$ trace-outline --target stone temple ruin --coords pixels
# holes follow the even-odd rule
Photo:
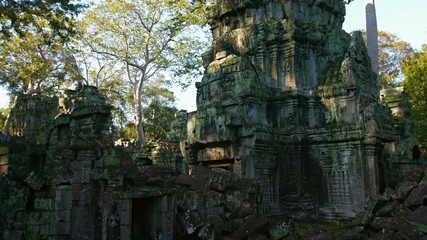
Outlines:
[[[372,71],[369,57],[360,32],[348,34],[341,29],[345,13],[343,0],[219,0],[210,23],[213,35],[212,49],[204,55],[206,73],[197,85],[197,112],[180,111],[174,124],[175,131],[167,141],[151,145],[141,150],[128,143],[114,147],[111,130],[111,107],[94,87],[87,86],[74,90],[69,90],[60,98],[32,95],[21,96],[13,112],[12,137],[0,135],[0,233],[3,239],[164,239],[244,239],[253,234],[261,227],[268,226],[265,234],[271,239],[279,239],[289,233],[283,225],[270,222],[266,215],[309,216],[318,219],[346,219],[355,217],[369,197],[377,195],[396,184],[404,175],[420,164],[404,98],[403,89],[380,90],[376,75]]]
[[[355,216],[369,196],[382,191],[390,184],[392,171],[396,170],[385,154],[395,139],[396,134],[388,108],[380,103],[380,89],[377,77],[371,70],[370,60],[360,31],[349,35],[341,29],[345,13],[345,6],[342,0],[310,1],[221,1],[210,24],[213,32],[213,44],[211,50],[204,58],[206,73],[198,85],[197,112],[188,114],[188,138],[183,144],[186,150],[185,157],[189,165],[198,165],[227,168],[243,178],[259,178],[267,205],[265,211],[275,213],[293,209],[305,209],[309,206],[318,206],[328,219]]]

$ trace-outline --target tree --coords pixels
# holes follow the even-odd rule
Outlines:
[[[401,40],[395,35],[391,33],[381,31],[378,33],[379,57],[379,76],[380,82],[383,88],[392,87],[399,85],[399,83],[403,81],[402,69],[402,63],[411,56],[414,52],[414,50],[409,43]]]
[[[167,135],[171,130],[171,124],[175,119],[175,115],[178,110],[174,107],[175,99],[173,93],[167,88],[161,87],[165,81],[164,76],[161,75],[146,85],[144,101],[144,105],[147,106],[144,110],[145,122],[145,127],[146,137],[148,141],[153,141],[162,140],[166,139]]]
[[[31,32],[23,32],[23,39],[17,35],[11,36],[9,40],[0,39],[0,64],[1,68],[0,77],[0,84],[6,88],[10,95],[14,96],[25,93],[44,92],[48,94],[50,93],[57,92],[58,88],[68,82],[70,82],[78,76],[78,69],[74,58],[69,50],[61,42],[55,41],[48,45],[43,42],[43,38],[39,34]]]
[[[121,0],[108,0],[88,11],[82,21],[85,25],[86,34],[85,41],[94,53],[100,54],[106,59],[122,65],[110,70],[125,69],[123,78],[126,82],[125,86],[131,87],[133,105],[135,113],[136,125],[138,139],[141,143],[145,142],[144,128],[143,101],[144,85],[149,81],[165,71],[172,72],[171,80],[182,80],[184,76],[189,77],[199,73],[201,64],[200,59],[196,57],[202,52],[202,42],[193,35],[196,30],[195,26],[204,20],[202,16],[203,6],[199,1],[179,0],[139,0],[135,1]]]
[[[29,28],[39,33],[43,33],[45,41],[46,40],[58,37],[63,41],[67,40],[69,36],[75,33],[73,18],[83,10],[87,5],[77,3],[80,1],[58,0],[9,0],[5,1],[0,1],[0,31],[3,36],[7,38],[13,37],[16,34],[24,37]],[[46,31],[45,25],[39,22],[47,22],[49,27],[49,31]]]
[[[70,52],[59,39],[55,39],[49,44],[45,43],[42,33],[38,33],[33,31],[24,31],[20,35],[14,34],[7,39],[0,39],[0,84],[7,90],[9,95],[14,99],[20,94],[31,93],[57,94],[60,88],[68,85],[79,76],[77,66],[74,58]],[[9,115],[3,126],[3,134],[8,134],[11,117]]]
[[[5,108],[7,109],[0,108],[0,126],[4,126],[7,119],[7,117],[9,113],[9,111],[10,109]]]
[[[404,83],[405,91],[408,97],[412,107],[412,118],[415,128],[418,140],[421,146],[421,149],[425,156],[427,152],[427,131],[426,133],[427,125],[427,57],[427,45],[424,45],[421,52],[417,52],[410,57],[410,58],[403,62],[402,71],[405,77]]]

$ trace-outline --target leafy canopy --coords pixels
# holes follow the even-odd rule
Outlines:
[[[143,131],[144,125],[144,106],[148,106],[143,99],[149,82],[162,76],[166,76],[158,89],[165,87],[172,82],[187,86],[194,77],[201,74],[201,60],[198,56],[203,52],[206,45],[205,39],[195,33],[199,32],[199,27],[205,20],[205,1],[181,0],[108,0],[101,3],[86,13],[81,22],[84,32],[82,52],[91,53],[100,63],[97,67],[96,74],[87,74],[87,76],[115,76],[123,81],[123,90],[128,92],[126,100],[128,104],[133,106],[138,138],[142,143],[146,140]],[[86,72],[90,72],[89,68]]]
[[[401,84],[404,78],[401,70],[403,62],[411,56],[414,52],[414,50],[410,44],[404,41],[400,40],[400,38],[394,34],[388,32],[380,31],[378,33],[378,53],[379,79],[382,87],[384,88],[395,87]],[[364,39],[366,43],[366,33],[367,32],[363,31]]]
[[[6,88],[10,95],[15,95],[37,91],[48,93],[52,93],[60,87],[73,80],[77,74],[77,67],[74,58],[69,50],[61,42],[55,41],[48,45],[44,43],[44,39],[37,33],[28,31],[22,32],[23,38],[17,35],[11,36],[9,40],[0,39],[0,66],[2,66],[0,74],[0,84]]]
[[[416,53],[407,60],[403,62],[402,71],[405,77],[404,83],[405,91],[407,94],[410,102],[412,106],[412,118],[415,128],[418,140],[421,146],[422,152],[426,155],[427,151],[427,81],[427,45],[424,45],[422,51]]]
[[[68,40],[70,35],[75,33],[73,18],[83,10],[87,6],[79,3],[81,1],[57,0],[4,0],[0,2],[0,33],[7,38],[9,38],[16,34],[20,35],[21,37],[25,36],[26,32],[30,29],[43,34],[46,40],[59,37],[63,41]],[[47,22],[50,31],[46,31],[46,25],[39,23],[41,22]]]
[[[378,32],[379,58],[379,78],[381,83],[383,87],[394,87],[398,85],[403,81],[403,77],[401,69],[402,67],[402,63],[412,55],[414,51],[410,44],[406,42],[399,39],[396,35],[382,31]]]

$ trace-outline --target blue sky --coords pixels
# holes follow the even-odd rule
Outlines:
[[[427,0],[375,0],[378,28],[379,31],[384,31],[392,33],[398,36],[400,39],[409,43],[416,49],[421,49],[421,45],[427,42]],[[364,0],[356,0],[348,5],[347,6],[347,13],[343,28],[348,32],[355,30],[365,29]],[[196,96],[196,92],[193,84],[185,93],[178,90],[174,91],[178,99],[178,109],[187,109],[188,111],[192,111],[196,110],[196,106],[195,102]],[[0,108],[8,107],[8,98],[5,91],[0,88]]]
[[[409,43],[415,48],[420,50],[422,44],[427,43],[427,0],[375,0],[377,20],[378,30],[392,33],[398,36],[400,39]],[[364,0],[356,0],[348,5],[345,21],[342,28],[348,32],[350,32],[354,30],[365,29]]]

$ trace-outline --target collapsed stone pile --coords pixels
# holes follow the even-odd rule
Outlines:
[[[423,170],[419,168],[408,173],[402,181],[397,185],[395,190],[390,188],[385,189],[384,194],[377,196],[371,196],[365,204],[364,211],[360,212],[352,222],[349,229],[336,234],[328,233],[321,233],[310,237],[307,239],[376,239],[380,240],[401,239],[427,239],[427,168]]]
[[[358,214],[354,222],[355,228],[361,230],[361,234],[367,238],[378,239],[427,239],[427,167],[425,170],[417,169],[408,173],[404,179],[398,184],[395,191],[388,187],[382,195],[375,197],[371,197],[368,201],[364,211]]]

